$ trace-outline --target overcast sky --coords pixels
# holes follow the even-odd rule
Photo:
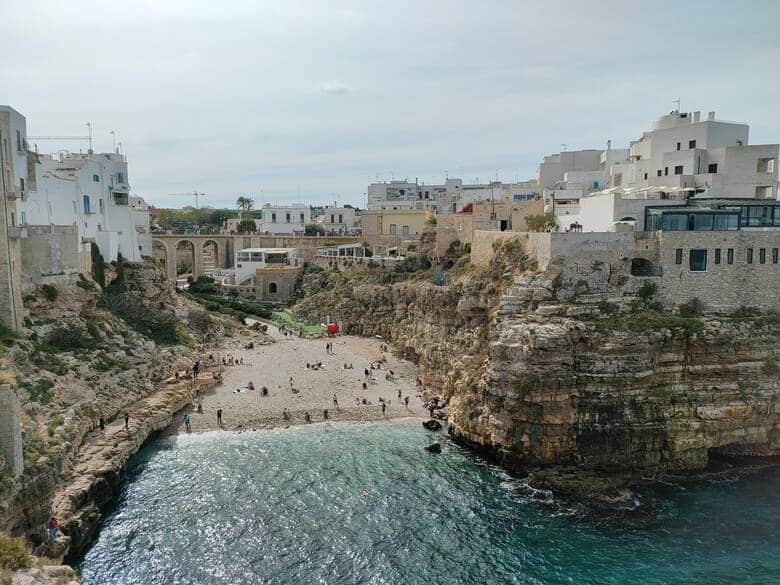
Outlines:
[[[376,177],[441,182],[445,173],[473,180],[532,178],[542,154],[568,149],[599,147],[611,138],[615,147],[624,147],[680,97],[683,110],[716,110],[719,118],[749,122],[751,143],[780,142],[780,1],[632,2],[625,1],[569,2],[388,0],[313,2],[275,1],[113,0],[104,2],[0,0],[0,99],[26,115],[30,135],[81,135],[88,120],[94,125],[95,150],[111,150],[110,130],[115,130],[127,153],[132,190],[157,205],[182,206],[190,199],[165,195],[197,189],[207,194],[204,204],[234,206],[237,195],[252,195],[257,202],[313,202],[362,203],[367,184]],[[81,143],[40,142],[40,150],[80,149]]]

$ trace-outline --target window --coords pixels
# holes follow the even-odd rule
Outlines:
[[[683,166],[681,165],[679,165],[674,167],[674,174],[677,175],[682,175],[683,173]]]
[[[774,173],[774,158],[759,158],[757,161],[757,173]]]
[[[675,252],[675,264],[680,265],[682,264],[683,255],[683,251],[681,248],[677,248]]]
[[[613,186],[622,186],[622,173],[616,173],[613,178]]]
[[[732,264],[734,263],[734,249],[732,248],[728,248],[727,251],[727,263],[731,265]]]
[[[668,167],[664,167],[664,176],[668,176],[669,172],[669,168]]]
[[[696,147],[696,140],[690,140],[689,143],[689,149],[695,149]]]
[[[396,235],[397,229],[397,228],[396,224],[390,224],[389,227],[389,234],[392,235]]]
[[[339,223],[343,223],[343,214],[339,214],[338,217],[338,221]]]
[[[676,150],[679,151],[681,150],[681,144],[682,143],[678,142],[676,144]]]
[[[701,272],[706,271],[707,265],[707,249],[702,250],[700,249],[698,250],[690,250],[690,256],[689,263],[691,271]]]
[[[773,248],[772,251],[772,263],[774,264],[778,264],[779,258],[779,252],[778,248]]]
[[[331,214],[330,217],[330,222],[331,224],[335,223],[335,218],[334,214]]]
[[[26,213],[25,211],[21,211],[20,214],[20,225],[25,225],[26,223]]]
[[[301,224],[305,223],[305,215],[304,213],[300,213],[300,222]]]
[[[104,213],[104,202],[103,198],[100,198],[99,201],[99,211],[101,214]]]
[[[276,223],[277,221],[277,216],[276,212],[272,212],[272,223]]]
[[[759,263],[761,264],[765,264],[766,262],[766,248],[760,248],[759,251]]]
[[[288,225],[291,221],[291,215],[290,213],[286,213],[285,216],[285,221]]]
[[[16,130],[17,148],[18,151],[22,151],[22,143],[20,130]]]
[[[89,195],[83,195],[83,210],[85,214],[89,214],[91,213],[90,204],[90,199]]]
[[[716,265],[721,263],[721,249],[715,249],[714,254],[714,262]]]
[[[100,179],[99,175],[95,174],[93,174],[92,177],[93,182],[100,182]]]
[[[752,264],[753,262],[753,249],[751,248],[747,248],[746,251],[746,258],[747,264]]]
[[[718,168],[718,164],[716,163],[710,163],[708,166],[708,173],[711,174],[717,174]]]
[[[404,225],[403,227],[402,225],[402,235],[409,235],[409,227],[408,225]]]
[[[659,169],[657,172],[657,176],[660,177],[662,176],[662,170]]]
[[[20,191],[23,193],[25,190],[25,180],[24,178],[20,178]]]
[[[648,173],[644,173],[644,180],[647,180],[648,178]]]
[[[277,283],[273,282],[270,282],[269,285],[268,290],[269,294],[276,294],[278,291]]]

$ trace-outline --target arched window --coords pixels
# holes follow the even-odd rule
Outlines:
[[[278,292],[277,283],[273,282],[272,282],[270,283],[269,284],[269,294],[275,294]]]
[[[654,268],[652,263],[650,260],[643,258],[635,258],[631,260],[631,267],[630,272],[632,276],[654,276]]]

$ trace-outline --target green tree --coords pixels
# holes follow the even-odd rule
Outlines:
[[[244,219],[239,222],[236,229],[238,233],[243,234],[248,233],[252,233],[256,232],[257,228],[254,220],[250,219]]]
[[[305,227],[305,235],[308,236],[325,235],[325,230],[323,226],[316,224],[307,224]]]
[[[554,213],[551,211],[542,214],[530,215],[525,218],[526,225],[529,231],[542,232],[547,232],[552,231],[556,227],[556,223]]]
[[[239,196],[236,202],[238,208],[243,212],[247,212],[251,211],[254,205],[254,201],[249,197]]]

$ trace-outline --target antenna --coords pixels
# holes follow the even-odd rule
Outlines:
[[[191,192],[181,193],[172,193],[167,196],[190,196],[194,197],[195,207],[197,210],[199,207],[199,197],[204,197],[206,193],[198,192],[196,189]]]
[[[113,130],[111,130],[110,133],[112,137],[113,149],[115,153],[116,151],[116,132]]]
[[[562,151],[566,151],[568,146],[568,145],[564,143],[565,144],[561,144]]]
[[[92,126],[91,122],[87,122],[85,125],[87,126],[88,130],[89,150],[89,154],[93,154],[92,130]]]
[[[679,97],[671,101],[674,104],[676,104],[676,110],[679,114],[681,103],[681,101]]]

